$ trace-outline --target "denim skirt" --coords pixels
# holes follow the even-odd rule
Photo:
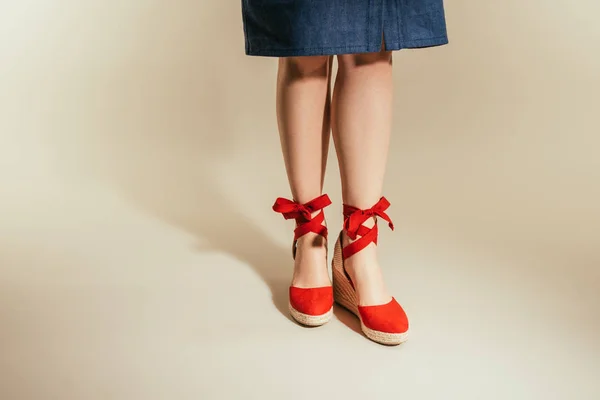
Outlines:
[[[280,57],[293,56],[326,55],[374,52],[382,50],[398,50],[404,48],[418,48],[442,45],[448,43],[444,11],[443,0],[242,0],[242,11],[245,40],[245,50],[247,55]]]

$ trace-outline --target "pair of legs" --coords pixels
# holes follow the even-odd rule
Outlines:
[[[331,96],[331,76],[333,57],[325,56],[280,58],[277,91],[277,112],[281,143],[289,182],[294,200],[303,204],[319,196],[322,192],[330,136],[332,132],[341,174],[343,203],[363,209],[373,206],[381,197],[388,152],[392,115],[392,52],[382,51],[378,53],[338,55],[338,70]],[[384,284],[376,255],[376,245],[370,244],[367,248],[346,260],[346,268],[356,286],[359,301],[363,305],[384,304],[391,299]],[[329,276],[323,262],[326,253],[325,240],[320,236],[310,233],[299,239],[292,285],[299,287],[317,287],[330,285]],[[371,226],[376,222],[373,218],[364,225]],[[350,239],[344,236],[344,244],[349,243]]]

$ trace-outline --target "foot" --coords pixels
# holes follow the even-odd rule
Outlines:
[[[311,232],[299,238],[296,244],[296,253],[292,286],[300,288],[313,288],[331,286],[331,282],[328,271],[327,264],[327,240],[322,236]]]
[[[371,243],[361,251],[344,260],[344,266],[354,285],[358,298],[360,306],[366,306],[387,304],[391,301],[392,297],[389,293],[384,282],[382,271],[379,265],[377,257],[377,246],[373,243]],[[342,245],[345,246],[353,242],[344,231],[342,234]],[[375,223],[375,218],[370,218],[362,224],[369,228],[373,227]]]

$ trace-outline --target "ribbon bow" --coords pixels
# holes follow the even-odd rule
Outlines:
[[[389,227],[393,230],[394,226],[389,216],[384,212],[390,205],[389,201],[384,197],[381,197],[379,201],[371,208],[362,210],[352,206],[344,205],[344,217],[345,215],[344,228],[348,235],[352,240],[356,239],[361,227],[364,222],[373,217],[379,217],[388,222]]]
[[[295,219],[299,222],[307,222],[312,220],[312,213],[322,209],[331,204],[331,199],[325,194],[314,199],[307,203],[302,204],[283,198],[277,198],[273,207],[273,211],[283,214],[285,219]]]

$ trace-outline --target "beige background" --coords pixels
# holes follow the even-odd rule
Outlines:
[[[386,189],[397,231],[381,233],[381,256],[387,280],[411,317],[413,337],[405,346],[382,348],[361,337],[356,321],[343,311],[324,328],[308,330],[291,323],[285,312],[291,268],[289,249],[292,227],[269,209],[276,196],[289,194],[280,154],[273,109],[275,60],[244,57],[239,0],[165,1],[0,0],[0,400],[50,399],[257,399],[358,398],[389,399],[600,399],[600,232],[600,45],[599,4],[596,0],[446,1],[451,46],[395,54],[395,124]],[[329,211],[329,226],[340,226],[338,173],[333,152],[325,187],[336,203]]]

